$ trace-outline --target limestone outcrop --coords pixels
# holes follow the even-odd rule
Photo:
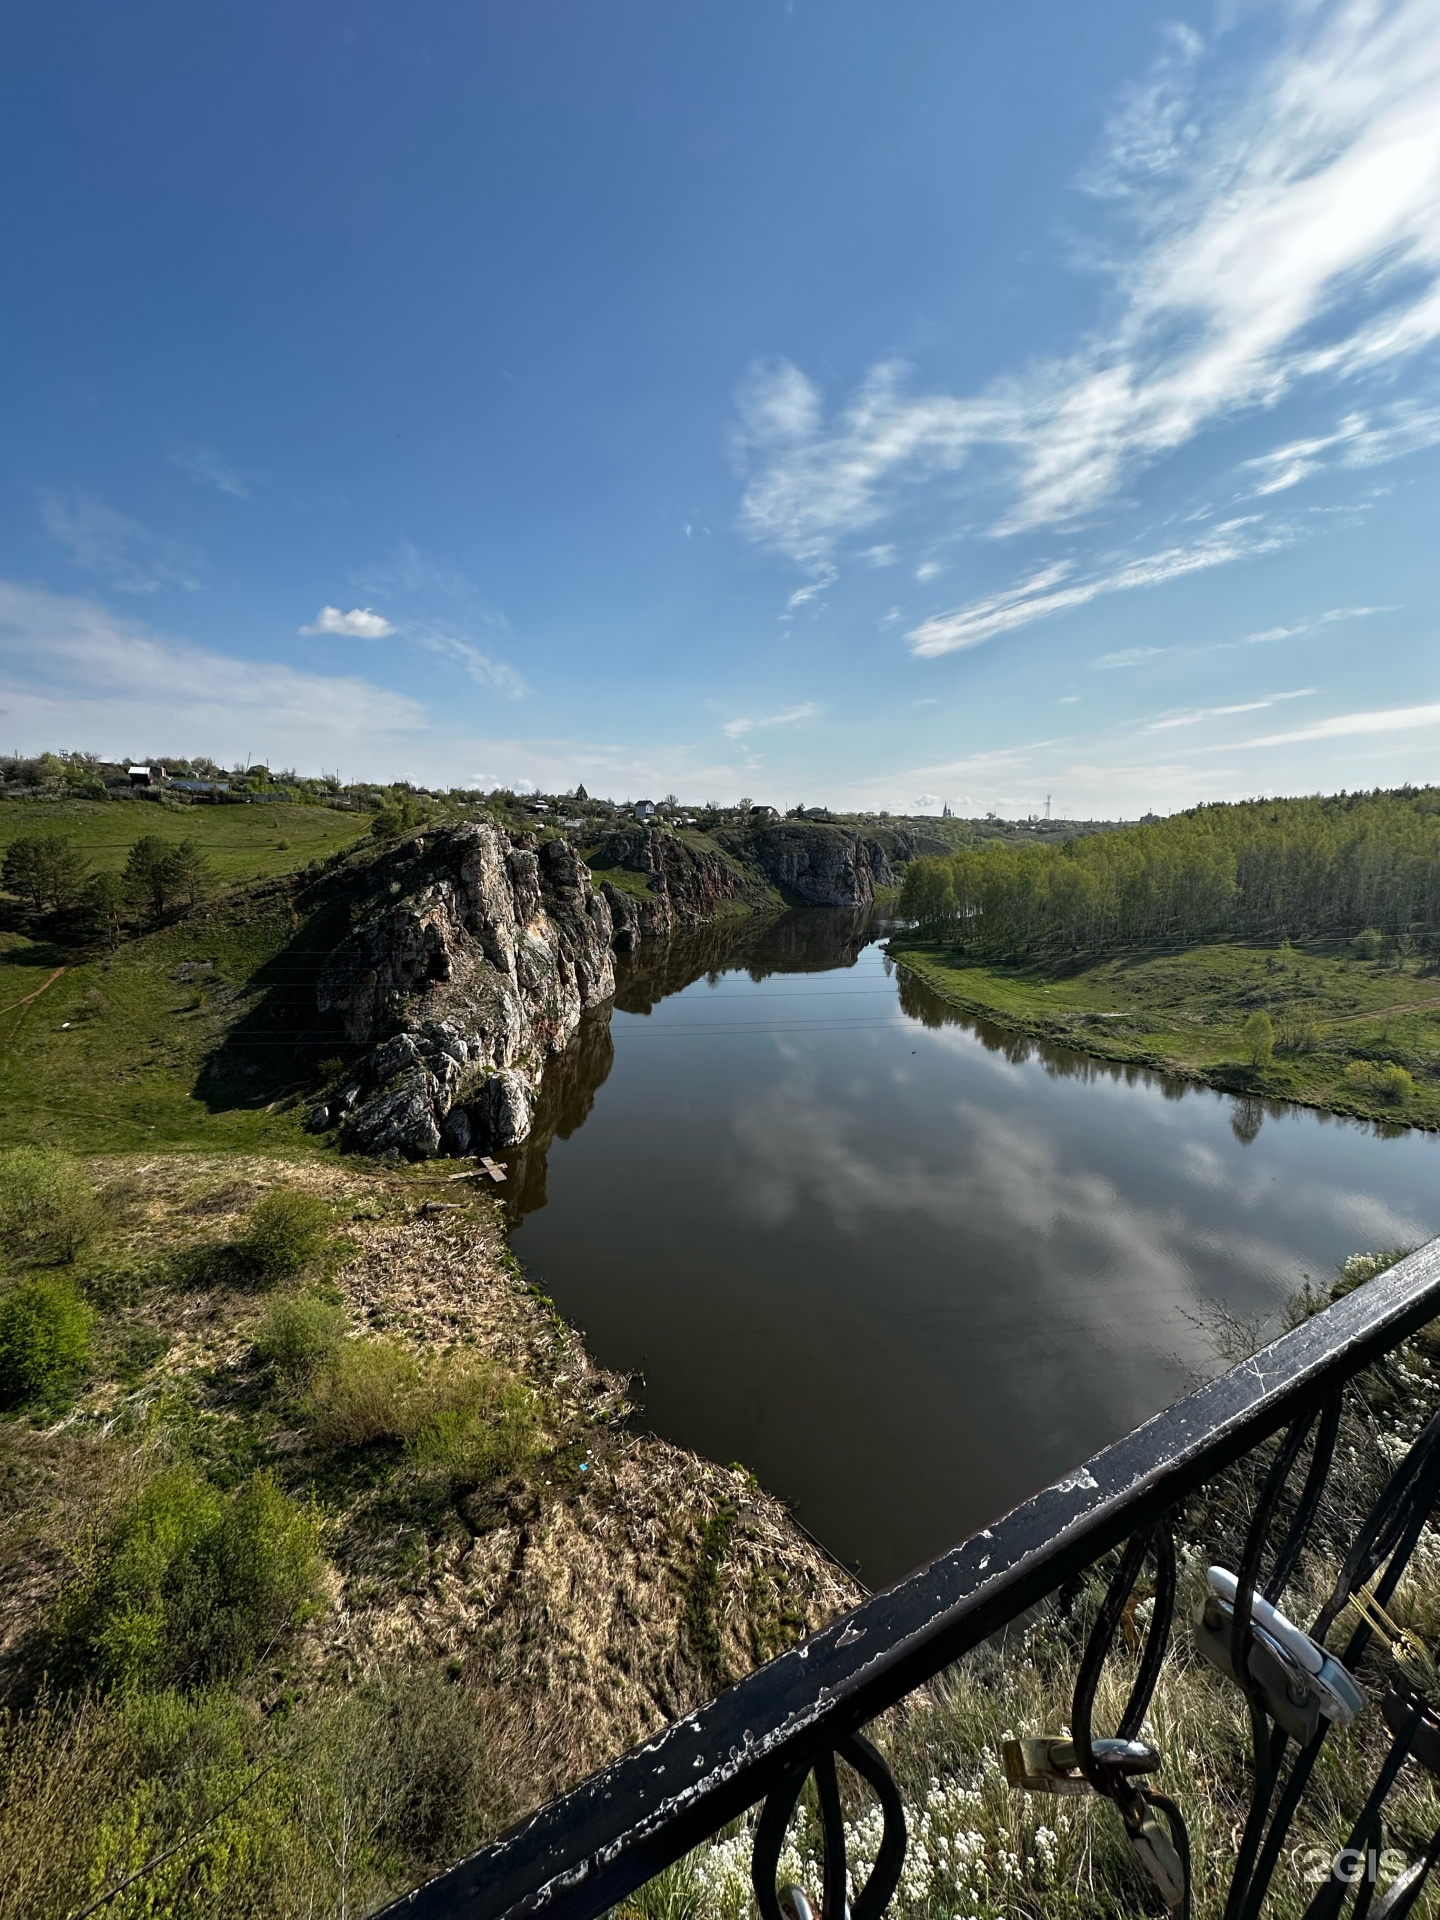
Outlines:
[[[642,939],[667,938],[677,931],[704,923],[734,904],[759,906],[772,903],[762,882],[722,852],[650,827],[610,834],[594,855],[596,875],[613,916],[616,946],[626,950]],[[608,877],[623,872],[629,885]]]
[[[789,903],[863,910],[873,905],[876,887],[898,884],[883,843],[841,826],[818,822],[796,821],[725,836],[725,844],[777,886]]]
[[[369,866],[349,926],[319,976],[316,995],[319,1018],[363,1051],[350,1086],[311,1118],[313,1127],[340,1125],[349,1144],[369,1153],[423,1157],[507,1147],[528,1133],[543,1064],[573,1036],[583,1011],[614,993],[611,910],[591,884],[590,871],[563,839],[536,846],[486,823],[445,827],[402,844]]]

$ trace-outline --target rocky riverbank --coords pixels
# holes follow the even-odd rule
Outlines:
[[[374,856],[356,855],[312,890],[304,903],[314,916],[343,909],[344,928],[320,964],[315,995],[315,1034],[330,1034],[350,1051],[343,1080],[312,1110],[312,1131],[337,1129],[347,1145],[366,1154],[414,1159],[506,1150],[528,1136],[545,1063],[569,1044],[584,1014],[614,992],[612,945],[627,949],[729,916],[805,904],[865,913],[896,878],[884,843],[829,824],[797,822],[712,838],[644,827],[612,834],[589,852],[595,871],[564,838],[512,837],[489,823],[442,826]]]
[[[580,1337],[516,1268],[494,1200],[418,1168],[193,1153],[97,1158],[86,1168],[98,1199],[99,1236],[45,1284],[77,1290],[91,1317],[88,1369],[68,1405],[0,1420],[0,1915],[59,1919],[198,1828],[206,1839],[146,1881],[146,1912],[199,1912],[185,1875],[201,1871],[205,1913],[367,1912],[857,1602],[861,1591],[749,1476],[632,1429],[624,1379],[597,1367]],[[179,1640],[198,1627],[178,1598],[192,1531],[256,1509],[307,1541],[307,1594],[283,1599],[246,1660],[235,1654],[199,1683]],[[122,1595],[182,1676],[150,1678],[139,1628],[116,1645],[144,1671],[130,1687],[61,1696],[46,1686],[74,1651],[75,1594]],[[256,1212],[278,1193],[321,1210],[331,1236],[280,1278],[256,1254]],[[252,1603],[269,1534],[260,1532],[244,1566],[218,1561],[201,1621]],[[142,1561],[130,1546],[159,1513],[165,1520]],[[472,1460],[453,1444],[465,1417]]]

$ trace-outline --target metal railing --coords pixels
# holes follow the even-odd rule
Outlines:
[[[1249,1816],[1230,1860],[1226,1920],[1260,1915],[1283,1847],[1331,1726],[1343,1724],[1359,1699],[1350,1676],[1375,1631],[1393,1642],[1393,1678],[1380,1705],[1392,1739],[1350,1838],[1351,1849],[1370,1846],[1388,1793],[1408,1756],[1440,1773],[1440,1677],[1385,1612],[1440,1492],[1440,1412],[1428,1422],[1350,1537],[1342,1571],[1319,1614],[1304,1631],[1276,1611],[1325,1498],[1347,1384],[1440,1313],[1440,1240],[1435,1240],[1121,1439],[1005,1516],[757,1671],[384,1911],[387,1920],[593,1919],[762,1801],[753,1844],[753,1888],[763,1920],[783,1920],[776,1874],[787,1823],[811,1774],[824,1838],[822,1913],[846,1913],[845,1837],[835,1773],[837,1755],[871,1785],[884,1812],[884,1836],[868,1879],[849,1905],[850,1920],[880,1920],[898,1884],[906,1848],[903,1801],[882,1755],[861,1730],[974,1648],[1123,1547],[1079,1664],[1068,1740],[1016,1742],[1005,1761],[1014,1785],[1090,1788],[1111,1800],[1165,1907],[1189,1911],[1191,1862],[1180,1809],[1144,1779],[1159,1759],[1138,1740],[1176,1617],[1175,1518],[1215,1478],[1278,1435],[1233,1576],[1218,1576],[1195,1631],[1202,1653],[1241,1685],[1250,1715],[1253,1779]],[[1307,1909],[1309,1920],[1330,1920],[1354,1896],[1356,1918],[1395,1920],[1411,1910],[1440,1854],[1440,1829],[1429,1846],[1376,1901],[1373,1880],[1356,1894],[1339,1859]],[[1130,1697],[1112,1737],[1100,1738],[1091,1723],[1101,1673],[1146,1565],[1154,1595]]]

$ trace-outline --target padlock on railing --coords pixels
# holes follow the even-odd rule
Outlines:
[[[1314,1736],[1322,1715],[1337,1726],[1348,1725],[1365,1706],[1365,1696],[1345,1666],[1258,1593],[1251,1598],[1251,1637],[1246,1666],[1273,1721],[1303,1746]],[[1237,1577],[1222,1567],[1207,1569],[1210,1591],[1192,1617],[1194,1642],[1205,1661],[1232,1681],[1237,1679],[1232,1660],[1234,1604],[1238,1589]]]
[[[1128,1805],[1122,1804],[1120,1810],[1130,1845],[1171,1909],[1180,1908],[1186,1902],[1188,1883],[1187,1867],[1176,1838],[1178,1832],[1183,1834],[1183,1827],[1170,1817],[1169,1803],[1142,1790],[1136,1792]]]
[[[1002,1753],[1008,1784],[1018,1790],[1056,1794],[1076,1794],[1091,1791],[1091,1783],[1080,1767],[1076,1745],[1070,1737],[1057,1735],[1006,1740]],[[1160,1767],[1159,1751],[1143,1743],[1120,1739],[1098,1739],[1092,1742],[1092,1752],[1098,1765],[1121,1776],[1153,1772]]]

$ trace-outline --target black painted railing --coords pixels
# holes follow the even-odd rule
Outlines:
[[[1322,1510],[1334,1518],[1327,1495],[1347,1391],[1363,1372],[1440,1314],[1440,1239],[1330,1305],[961,1544],[792,1649],[384,1911],[389,1920],[516,1920],[523,1915],[592,1920],[761,1802],[753,1843],[753,1889],[763,1920],[804,1919],[806,1895],[775,1883],[788,1820],[812,1775],[823,1841],[823,1887],[808,1890],[831,1920],[846,1911],[847,1866],[836,1757],[869,1782],[883,1810],[884,1835],[868,1879],[850,1904],[851,1920],[880,1920],[898,1885],[906,1849],[904,1805],[883,1756],[861,1730],[963,1656],[1122,1549],[1079,1662],[1068,1736],[1012,1742],[1005,1765],[1015,1787],[1097,1793],[1111,1801],[1153,1888],[1152,1907],[1188,1912],[1194,1876],[1204,1873],[1205,1903],[1232,1920],[1259,1916],[1329,1732],[1360,1710],[1382,1716],[1389,1739],[1350,1834],[1304,1909],[1309,1919],[1398,1920],[1413,1910],[1440,1855],[1440,1830],[1383,1889],[1354,1862],[1373,1857],[1387,1796],[1407,1760],[1440,1775],[1440,1677],[1419,1639],[1396,1631],[1386,1611],[1440,1493],[1440,1412],[1428,1421],[1333,1555],[1344,1564],[1318,1614],[1303,1631],[1277,1612]],[[1176,1520],[1204,1513],[1206,1494],[1257,1450],[1254,1506],[1229,1575],[1219,1572],[1188,1631],[1200,1654],[1242,1688],[1252,1741],[1249,1813],[1223,1861],[1193,1862],[1181,1808],[1148,1779],[1160,1757],[1139,1738],[1176,1620]],[[1150,1599],[1130,1697],[1112,1733],[1092,1725],[1100,1676],[1121,1629],[1137,1640],[1134,1594],[1143,1574]],[[1352,1678],[1366,1649],[1385,1658],[1382,1696],[1368,1703]]]

